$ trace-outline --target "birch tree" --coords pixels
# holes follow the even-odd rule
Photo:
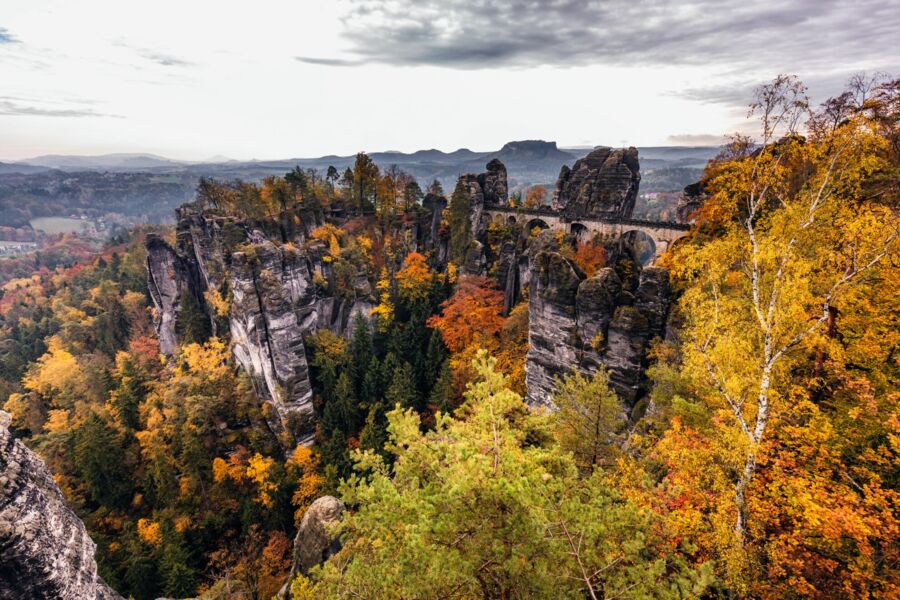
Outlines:
[[[743,545],[747,532],[747,491],[753,480],[760,446],[766,442],[774,412],[784,409],[785,392],[797,363],[824,339],[843,302],[861,282],[897,252],[898,219],[894,207],[869,200],[867,182],[888,168],[884,161],[885,139],[874,132],[871,122],[860,111],[833,129],[822,128],[803,138],[803,127],[811,115],[804,87],[795,77],[782,76],[757,90],[750,114],[758,116],[759,139],[736,138],[729,157],[713,167],[707,185],[712,195],[704,208],[710,226],[724,231],[706,243],[688,244],[675,261],[674,274],[686,284],[681,306],[687,317],[684,353],[685,365],[706,387],[706,401],[725,410],[737,436],[733,439],[735,532],[738,543]]]

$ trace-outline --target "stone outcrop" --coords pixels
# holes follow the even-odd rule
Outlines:
[[[148,287],[155,309],[154,318],[161,351],[164,355],[171,355],[177,348],[176,328],[181,294],[187,286],[188,279],[182,258],[166,242],[154,234],[149,234],[146,241],[148,276]]]
[[[561,170],[553,194],[552,207],[568,219],[576,219],[582,217],[599,217],[630,218],[637,198],[640,179],[638,152],[636,148],[618,149],[600,147],[575,162],[571,168],[564,165]]]
[[[310,569],[324,562],[341,549],[340,537],[334,535],[329,529],[339,522],[344,510],[344,503],[332,496],[324,496],[315,500],[304,514],[294,542],[292,576],[297,573],[308,574]]]
[[[486,166],[486,171],[479,174],[467,173],[460,176],[459,181],[465,186],[469,197],[470,245],[463,262],[465,273],[483,275],[487,272],[488,266],[494,259],[486,240],[487,218],[483,215],[486,206],[506,206],[508,198],[507,171],[502,162],[494,158]]]
[[[274,410],[266,411],[269,424],[286,448],[313,443],[316,422],[304,338],[323,327],[344,335],[356,314],[368,315],[374,305],[371,285],[365,272],[360,273],[351,290],[339,298],[323,289],[334,277],[324,244],[307,239],[308,233],[322,220],[313,213],[304,218],[253,222],[239,220],[212,210],[186,204],[179,209],[176,229],[177,247],[173,248],[157,236],[148,238],[148,278],[155,310],[155,325],[161,341],[161,351],[168,356],[177,350],[176,328],[181,295],[191,293],[208,317],[215,334],[224,321],[230,334],[234,356],[251,378],[258,396]],[[207,305],[206,293],[216,292],[227,305],[227,314],[216,314],[214,307]]]
[[[576,370],[590,376],[601,364],[609,370],[611,384],[623,400],[623,410],[630,410],[643,391],[643,375],[647,348],[653,337],[662,336],[670,300],[667,271],[657,267],[641,268],[632,251],[621,239],[609,247],[610,265],[588,277],[568,258],[553,232],[544,232],[533,241],[529,250],[529,348],[526,360],[527,401],[534,406],[550,406],[556,378]]]
[[[49,470],[42,460],[14,438],[8,428],[9,416],[0,410],[0,599],[67,600],[112,600],[122,598],[104,584],[98,574],[95,559],[95,546],[78,517],[68,507]]]
[[[703,182],[695,182],[685,187],[676,204],[676,219],[678,223],[693,224],[695,220],[694,216],[696,212],[707,198],[707,194]]]

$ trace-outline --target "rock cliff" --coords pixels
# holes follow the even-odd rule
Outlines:
[[[627,218],[631,216],[638,193],[640,174],[637,148],[632,147],[627,149],[615,149],[600,147],[575,162],[571,168],[564,165],[561,169],[553,194],[552,207],[561,213],[565,218],[574,219],[581,217],[612,217]]]
[[[323,327],[344,334],[356,314],[368,315],[373,305],[372,288],[365,271],[358,274],[352,288],[339,295],[327,290],[335,277],[323,243],[308,239],[309,232],[322,223],[321,216],[314,213],[295,215],[296,218],[262,221],[242,220],[194,205],[184,205],[178,212],[175,249],[158,237],[148,236],[148,278],[155,310],[154,318],[163,353],[169,355],[177,350],[177,333],[183,296],[190,293],[210,323],[213,333],[221,335],[228,329],[235,358],[251,378],[259,398],[274,409],[266,412],[269,423],[286,448],[314,442],[315,420],[304,338]],[[210,293],[218,297],[217,307],[207,301]]]
[[[0,410],[0,599],[59,600],[112,600],[122,598],[106,586],[98,574],[94,556],[95,546],[78,517],[68,507],[49,470],[43,461],[12,436],[8,428],[9,416]]]
[[[533,241],[529,251],[529,348],[526,360],[527,401],[534,406],[550,406],[556,378],[576,370],[589,375],[602,365],[609,370],[611,384],[622,399],[626,410],[630,410],[643,391],[643,376],[646,351],[653,337],[662,336],[670,299],[667,271],[658,267],[641,268],[630,247],[622,239],[609,246],[610,265],[588,277],[568,256],[564,246],[568,241],[559,242],[553,232],[544,232]]]

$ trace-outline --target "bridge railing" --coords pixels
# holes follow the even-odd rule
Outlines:
[[[547,208],[530,209],[497,205],[486,205],[483,211],[530,216],[546,216],[558,218],[564,222],[570,223],[577,222],[598,222],[616,225],[623,225],[654,228],[661,228],[684,231],[690,230],[690,225],[671,221],[655,221],[639,219],[630,219],[611,217],[582,217],[572,218],[564,215],[558,211]]]

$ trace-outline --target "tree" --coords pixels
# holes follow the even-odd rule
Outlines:
[[[211,336],[211,327],[209,319],[195,295],[188,290],[184,290],[180,295],[176,323],[176,332],[181,343],[193,343],[202,344]]]
[[[404,210],[408,211],[422,202],[424,195],[418,182],[415,179],[411,178],[406,184],[403,191],[404,205]]]
[[[340,176],[337,170],[333,165],[329,165],[326,174],[326,180],[328,183],[331,190],[333,190],[336,183]]]
[[[346,503],[357,508],[344,520],[344,548],[313,575],[318,596],[334,598],[368,597],[391,598],[542,598],[605,597],[678,598],[699,596],[706,582],[675,557],[659,550],[648,519],[596,477],[581,481],[572,462],[541,433],[540,419],[529,414],[520,396],[508,390],[485,353],[474,366],[479,379],[469,387],[461,418],[439,417],[434,432],[422,433],[415,412],[399,409],[389,413],[389,452],[395,457],[392,468],[372,450],[357,454],[359,474],[353,475],[342,489]]]
[[[576,465],[584,472],[590,474],[599,466],[610,466],[617,453],[617,444],[621,442],[621,435],[626,422],[624,405],[609,385],[609,376],[605,368],[601,367],[590,379],[579,373],[569,375],[559,382],[552,399],[558,409],[553,415],[554,430],[562,448],[573,453]]]
[[[410,252],[404,260],[402,268],[396,273],[395,277],[399,297],[409,305],[427,299],[433,286],[434,276],[424,256],[416,252]]]
[[[348,437],[356,432],[357,424],[358,405],[351,377],[348,371],[344,370],[338,378],[332,397],[326,403],[322,418],[322,428],[327,437],[334,431],[339,430],[345,433]]]
[[[442,186],[440,182],[435,178],[428,186],[426,190],[428,194],[432,194],[436,196],[443,197],[444,195],[444,191]]]
[[[450,231],[450,241],[449,246],[451,259],[458,265],[464,262],[472,238],[470,214],[470,199],[468,190],[464,182],[460,178],[450,199],[448,209],[448,220]]]
[[[122,507],[130,498],[132,487],[125,464],[122,441],[113,429],[109,427],[99,415],[93,412],[76,432],[73,459],[81,478],[85,481],[91,498],[99,504],[115,507]]]
[[[453,352],[458,352],[477,341],[497,334],[503,326],[502,309],[503,293],[495,288],[492,281],[485,277],[465,275],[459,278],[457,289],[453,296],[441,305],[442,313],[428,318],[428,326],[440,330],[445,344]]]
[[[762,149],[730,163],[710,182],[715,196],[712,203],[740,206],[740,214],[731,225],[728,234],[708,244],[688,259],[690,284],[682,302],[692,316],[688,356],[704,370],[717,395],[729,407],[744,438],[743,465],[734,489],[737,513],[735,530],[740,541],[746,534],[746,490],[756,470],[757,450],[767,434],[773,396],[782,393],[786,364],[806,340],[817,335],[830,318],[831,309],[858,279],[890,254],[897,235],[894,217],[876,207],[856,206],[851,209],[843,199],[857,191],[861,181],[878,168],[875,155],[879,140],[855,127],[846,127],[818,143],[807,143],[794,135],[806,111],[805,88],[794,79],[780,76],[773,84],[759,88],[754,109],[761,115]],[[773,137],[780,134],[787,136],[776,144]]]
[[[524,207],[527,209],[543,208],[546,203],[547,193],[547,188],[543,185],[537,185],[531,187],[527,190],[524,203]]]
[[[374,355],[374,347],[368,321],[361,313],[357,313],[353,321],[350,348],[350,365],[353,375],[354,387],[358,398],[363,399],[363,383],[370,363]]]
[[[394,369],[388,386],[385,393],[385,401],[389,407],[415,408],[421,411],[420,400],[412,367],[409,363],[404,361]]]
[[[364,152],[360,152],[356,156],[352,173],[352,187],[353,201],[356,208],[361,212],[376,207],[377,203],[376,195],[379,176],[379,169],[372,159]]]

